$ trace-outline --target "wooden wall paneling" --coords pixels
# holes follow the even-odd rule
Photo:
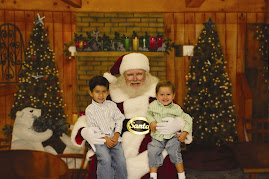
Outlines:
[[[236,99],[237,99],[236,92],[237,88],[236,77],[237,71],[236,73],[237,67],[237,50],[238,42],[237,44],[238,36],[237,38],[238,29],[237,25],[238,21],[237,17],[237,13],[226,13],[226,27],[225,31],[226,31],[225,37],[226,41],[226,47],[225,45],[226,51],[227,68],[228,72],[230,81],[232,85],[232,89],[233,101],[234,104],[237,108],[240,107],[239,104]],[[242,128],[241,130],[242,119],[237,115],[236,118],[236,128],[240,138],[242,138],[241,133],[242,135]],[[238,115],[238,109],[235,109],[236,115],[237,113]]]
[[[256,23],[257,21],[257,17],[256,13],[247,13],[247,23]]]
[[[172,81],[170,82],[175,83],[175,61],[174,48],[173,50],[168,53],[170,54],[166,54],[166,76],[167,80]],[[165,34],[165,38],[170,39],[173,41],[174,41],[174,14],[172,13],[166,13],[164,16],[164,22]]]
[[[192,45],[196,45],[197,41],[196,34],[196,26],[195,17],[195,13],[185,13],[184,37],[184,43],[185,45],[189,44]],[[185,76],[187,75],[189,71],[189,67],[191,58],[189,57],[184,57],[184,72]],[[187,92],[186,87],[181,90],[184,90],[184,94],[188,93]]]
[[[265,23],[265,14],[263,13],[257,13],[257,23]]]
[[[54,24],[53,32],[52,32],[54,36],[54,45],[53,50],[55,54],[55,59],[56,67],[59,73],[59,78],[61,89],[63,86],[63,76],[64,78],[63,67],[64,66],[63,59],[64,55],[63,52],[64,48],[63,50],[64,43],[63,45],[63,16],[62,12],[53,12],[53,26]]]
[[[237,68],[236,67],[237,63],[236,57],[237,59],[237,13],[226,13],[226,40],[227,58],[227,66],[230,80],[232,84],[232,89],[233,99],[235,102],[236,83],[236,72]]]
[[[175,70],[176,68],[175,75],[175,79],[176,93],[175,100],[179,105],[183,107],[183,105],[185,94],[186,83],[185,76],[185,72],[184,67],[185,69],[184,61],[184,57],[175,57]],[[175,33],[175,37],[174,41],[176,45],[184,45],[184,13],[175,13],[174,16],[175,20],[175,24],[174,26],[175,30],[174,31]]]
[[[5,17],[4,19],[5,15],[5,11],[4,10],[0,10],[0,25],[1,25],[5,23]],[[0,81],[2,82],[4,80],[2,74],[2,68],[0,71]]]
[[[237,38],[238,43],[237,50],[237,59],[236,57],[237,63],[237,73],[244,73],[245,71],[245,53],[246,45],[245,47],[246,41],[246,27],[247,17],[246,13],[238,13],[238,30],[237,35],[238,33],[238,40]]]
[[[72,62],[72,72],[73,76],[72,80],[73,88],[72,87],[73,93],[73,97],[74,97],[72,105],[73,107],[72,106],[73,111],[77,111],[77,62],[75,58]],[[71,39],[74,40],[74,34],[76,30],[75,31],[76,27],[76,15],[77,14],[73,13],[71,15],[71,30],[72,34],[71,35]],[[79,110],[78,112],[80,112]]]
[[[22,51],[20,51],[19,55],[20,57],[22,54],[22,59],[18,59],[22,61],[22,62],[24,61],[24,57],[25,43],[26,26],[25,23],[25,12],[23,11],[15,11],[15,25],[17,26],[21,33],[23,41],[23,47]],[[17,37],[17,41],[21,39],[19,39],[20,37],[18,33],[17,32],[16,37]],[[17,67],[17,73],[21,71],[20,67]]]
[[[221,46],[222,51],[225,59],[227,62],[226,55],[227,57],[226,44],[225,32],[226,26],[226,18],[225,13],[216,13],[216,19],[215,23],[216,23],[215,29],[218,33],[219,37],[219,42]]]
[[[74,75],[73,70],[73,61],[75,61],[75,59],[69,59],[69,57],[64,57],[64,62],[63,60],[64,66],[63,65],[64,83],[64,89],[63,87],[64,94],[65,104],[67,104],[65,108],[66,114],[68,114],[68,115],[67,119],[70,124],[72,115],[71,115],[74,110],[73,109],[73,99],[77,97],[73,94],[73,88],[77,86],[73,82]],[[72,40],[72,14],[70,13],[63,13],[63,45],[64,43],[69,44]]]
[[[205,13],[197,13],[195,14],[196,30],[196,42],[197,40],[198,39],[200,35],[202,30],[204,27],[203,23],[209,20],[208,19],[207,17],[206,19]]]
[[[33,30],[35,19],[34,19],[36,16],[33,11],[25,11],[25,27],[26,25],[25,32],[26,30],[25,37],[25,48],[28,48],[29,46],[30,36],[32,35],[33,31]]]
[[[6,101],[6,96],[0,96],[0,117],[1,115],[0,122],[0,130],[1,130],[0,134],[0,138],[4,138],[4,136],[2,132],[2,130],[6,123],[7,117],[8,115],[6,113],[6,103],[5,99]],[[0,88],[4,88],[5,87],[0,87]]]

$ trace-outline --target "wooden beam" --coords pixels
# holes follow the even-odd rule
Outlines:
[[[61,0],[64,2],[72,6],[73,7],[77,8],[81,8],[82,6],[82,0]]]
[[[186,4],[186,7],[191,8],[199,8],[201,5],[205,0],[185,0]]]

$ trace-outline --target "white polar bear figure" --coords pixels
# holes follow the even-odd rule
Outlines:
[[[29,107],[27,107],[22,110],[17,112],[16,114],[16,118],[14,123],[12,136],[11,149],[24,149],[33,150],[46,151],[53,154],[57,154],[57,153],[51,146],[47,146],[45,149],[41,143],[49,139],[53,134],[52,130],[48,129],[44,132],[37,132],[33,130],[33,123],[35,119],[34,117],[40,117],[41,115],[41,109],[37,109]]]

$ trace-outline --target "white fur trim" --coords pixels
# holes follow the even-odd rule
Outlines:
[[[140,146],[145,136],[146,135],[137,135],[127,131],[123,133],[122,138],[122,145],[124,152],[126,158],[129,158],[134,157],[138,155]]]
[[[113,75],[111,73],[105,72],[103,76],[104,77],[110,82],[108,83],[115,83],[117,80],[117,78]]]
[[[132,53],[125,55],[123,58],[119,69],[120,73],[121,74],[122,74],[126,71],[132,69],[142,69],[148,72],[149,72],[149,61],[147,57],[143,54],[139,53]]]
[[[146,115],[147,110],[149,105],[149,96],[145,96],[147,95],[143,96],[140,96],[135,98],[131,98],[127,100],[125,100],[123,104],[125,116],[128,120],[129,119],[136,117],[145,117]]]
[[[74,126],[71,134],[71,141],[73,144],[74,145],[78,147],[84,146],[85,140],[81,143],[83,144],[77,144],[75,138],[80,128],[84,127],[88,127],[86,119],[86,115],[82,115],[84,116],[80,116]]]
[[[89,161],[92,156],[95,155],[95,154],[91,148],[90,151],[89,149],[86,155],[86,160],[88,160]]]

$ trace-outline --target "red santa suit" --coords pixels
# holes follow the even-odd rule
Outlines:
[[[134,134],[128,131],[124,131],[122,135],[122,145],[126,159],[128,178],[129,179],[149,178],[149,169],[147,151],[147,145],[151,140],[150,134],[142,135]],[[145,117],[147,112],[148,106],[151,101],[155,100],[155,88],[159,80],[155,77],[151,76],[149,87],[142,95],[135,97],[131,97],[121,88],[116,85],[110,85],[110,94],[111,100],[115,102],[118,106],[122,113],[125,115],[126,119],[131,119],[135,117]],[[124,58],[121,57],[122,62],[117,61],[110,71],[111,71],[111,74],[106,74],[104,75],[111,84],[116,83],[117,79],[112,75],[116,74],[115,69],[120,69],[122,75],[125,70],[131,69],[144,69],[147,73],[149,70],[149,64],[146,56],[146,64],[145,61],[145,56],[142,54],[136,53],[130,56],[126,55],[128,60],[125,61],[129,63],[124,63]],[[164,151],[163,155],[165,159],[162,167],[158,168],[158,178],[163,178],[168,179],[177,178],[177,173],[174,164],[171,163],[166,151]],[[84,145],[85,141],[80,132],[83,127],[88,127],[86,123],[86,118],[82,119],[79,119],[77,123],[76,123],[72,132],[71,139],[76,145]],[[89,178],[91,179],[96,178],[96,157],[92,157],[93,165],[91,165],[89,169],[90,174]],[[132,64],[127,64],[132,62]],[[126,124],[126,121],[123,123]]]

